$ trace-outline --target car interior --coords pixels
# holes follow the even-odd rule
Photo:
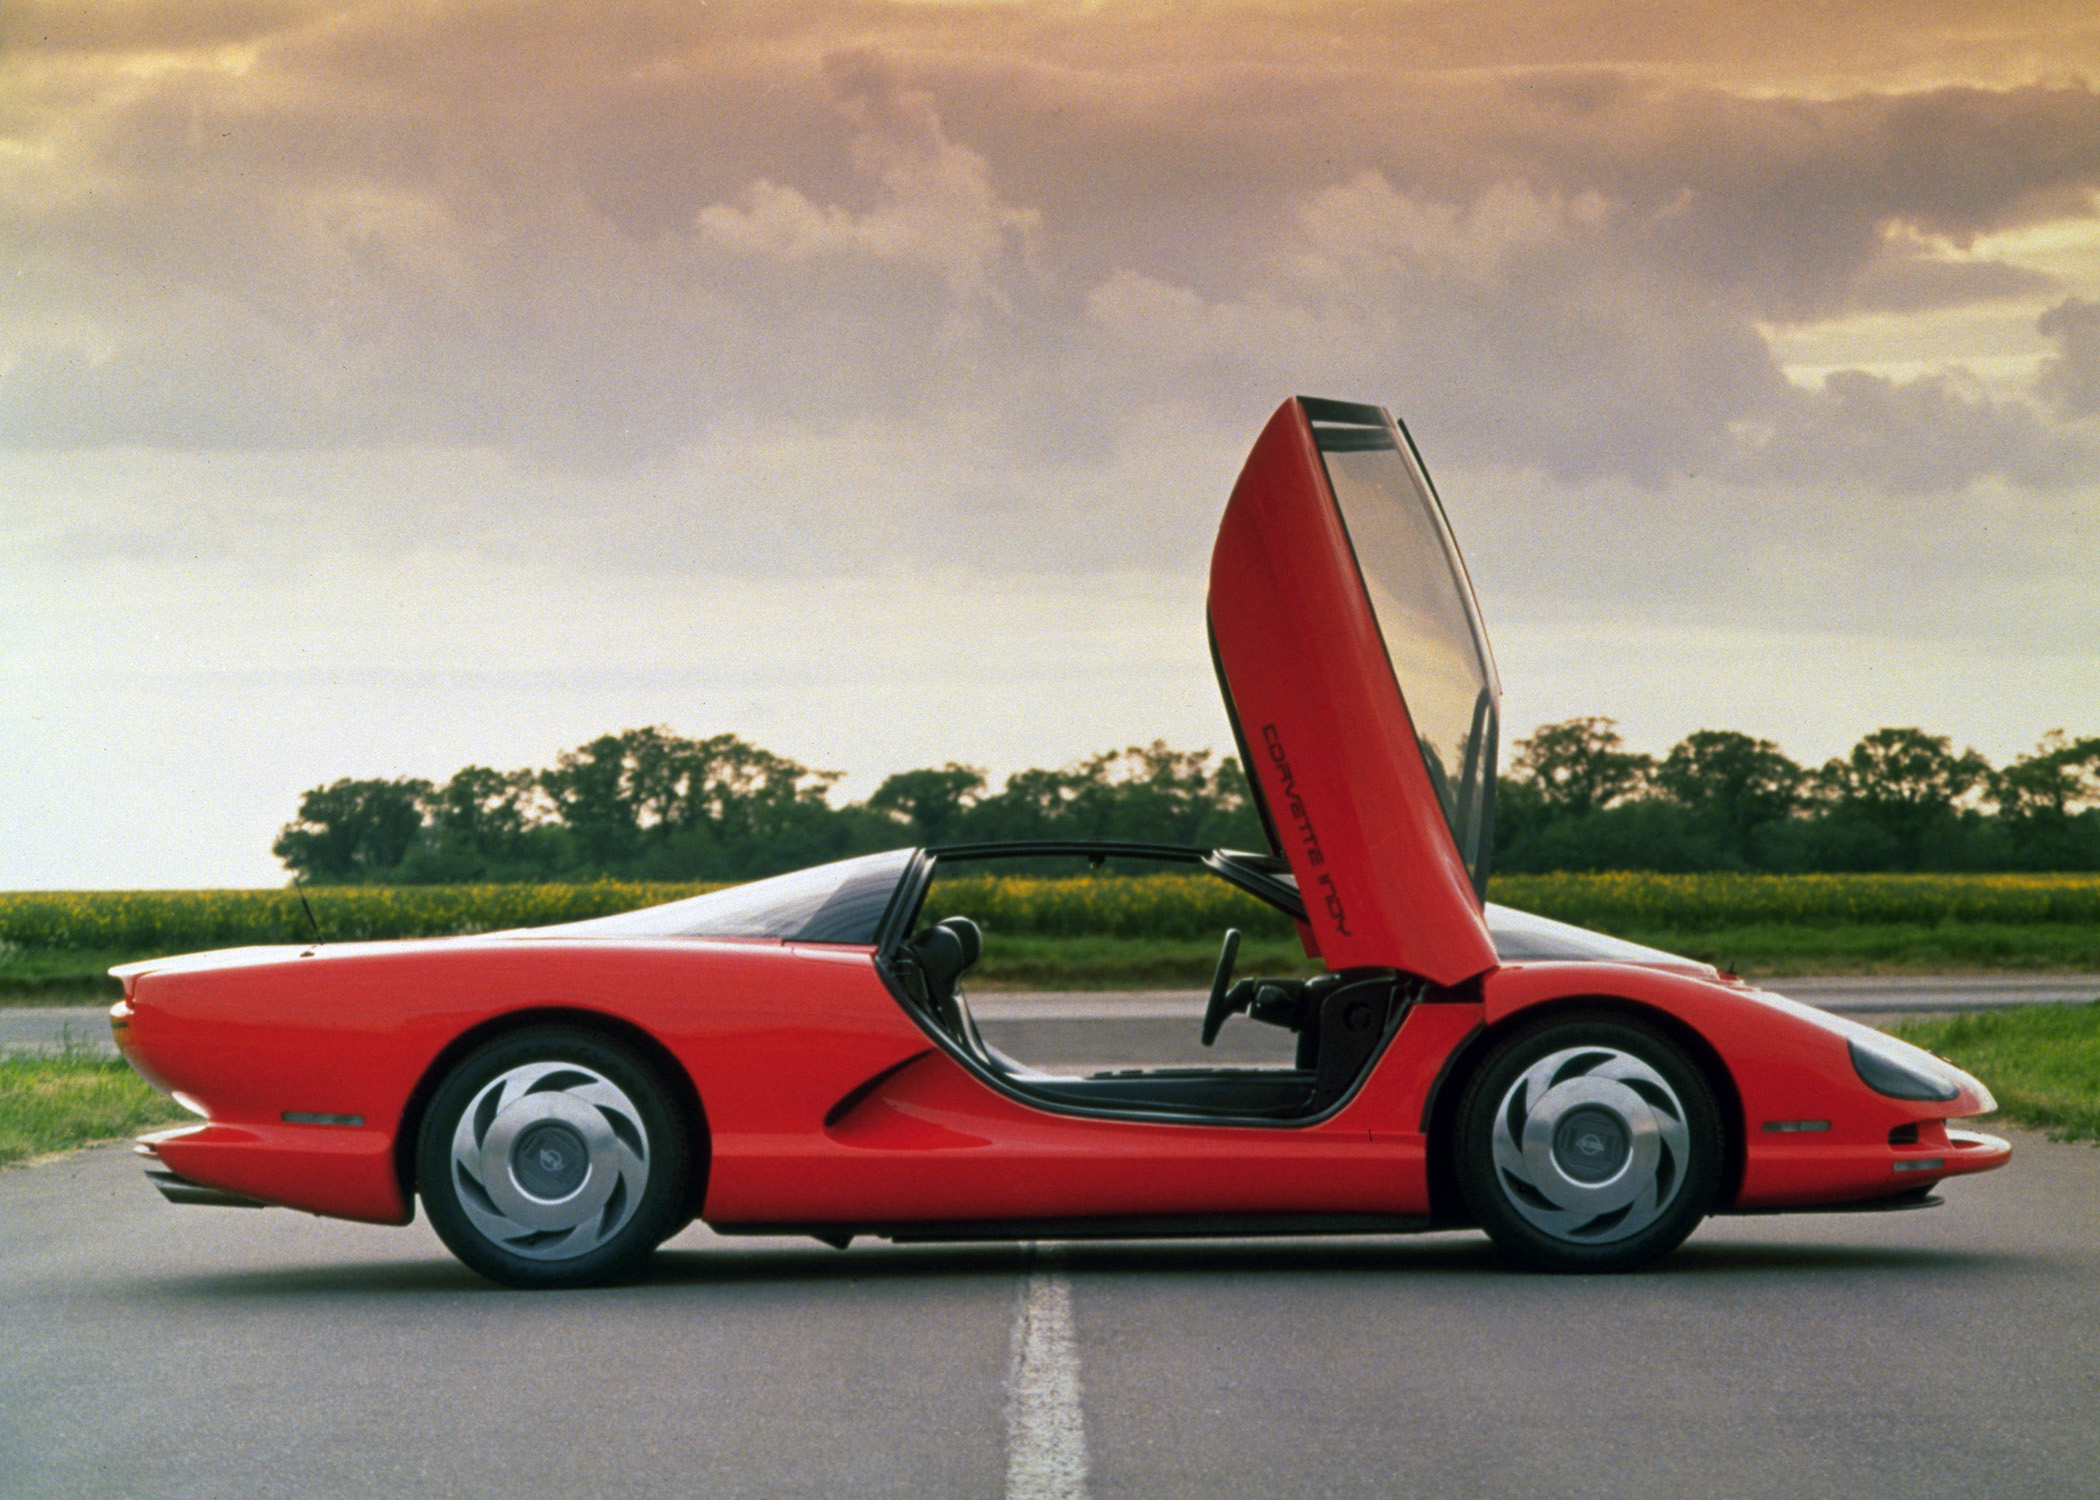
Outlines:
[[[1413,993],[1391,969],[1361,969],[1299,978],[1232,978],[1241,933],[1227,930],[1201,1029],[1203,1046],[1211,1045],[1226,1020],[1237,1014],[1293,1034],[1289,1065],[1121,1067],[1081,1074],[1043,1071],[989,1044],[967,998],[963,982],[984,951],[986,939],[977,921],[952,914],[923,925],[891,953],[889,967],[908,1001],[952,1051],[998,1087],[1032,1102],[1093,1113],[1206,1120],[1291,1121],[1322,1116],[1348,1097],[1397,1027]]]

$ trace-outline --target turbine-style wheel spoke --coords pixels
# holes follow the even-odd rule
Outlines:
[[[1667,1212],[1681,1185],[1692,1142],[1686,1108],[1662,1073],[1639,1056],[1617,1048],[1591,1046],[1557,1049],[1529,1065],[1506,1089],[1496,1110],[1489,1143],[1496,1177],[1513,1212],[1546,1235],[1580,1244],[1605,1245],[1640,1234]]]
[[[640,1206],[650,1173],[649,1141],[641,1110],[618,1085],[594,1070],[563,1060],[515,1066],[487,1082],[460,1113],[448,1154],[459,1207],[476,1230],[514,1256],[557,1262],[588,1254],[618,1234]]]

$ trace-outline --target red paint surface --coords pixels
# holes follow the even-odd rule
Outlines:
[[[1284,852],[1300,882],[1319,953],[1331,969],[1384,964],[1452,986],[1493,966],[1496,957],[1466,870],[1440,811],[1304,412],[1294,399],[1277,410],[1252,451],[1227,508],[1212,557],[1208,611],[1220,661],[1232,692],[1253,775],[1259,778]]]
[[[1670,1028],[1710,1073],[1742,1166],[1739,1207],[1774,1208],[1889,1196],[2004,1162],[2004,1144],[1948,1134],[1943,1123],[1981,1108],[1973,1093],[1940,1107],[1882,1098],[1855,1076],[1839,1026],[1707,973],[1597,964],[1497,964],[1480,909],[1431,788],[1302,410],[1294,400],[1277,412],[1250,456],[1222,523],[1211,569],[1210,617],[1251,756],[1310,912],[1302,933],[1331,968],[1386,966],[1446,987],[1447,999],[1415,1006],[1356,1094],[1327,1121],[1290,1127],[1087,1117],[1016,1098],[957,1059],[890,994],[869,949],[690,940],[635,943],[506,937],[251,950],[170,960],[127,978],[116,1037],[142,1075],[198,1104],[211,1120],[154,1137],[168,1169],[195,1182],[318,1213],[399,1224],[411,1209],[399,1169],[411,1105],[469,1045],[500,1027],[547,1022],[593,1027],[661,1048],[660,1064],[700,1100],[696,1168],[708,1172],[703,1215],[713,1225],[831,1225],[1266,1213],[1426,1214],[1431,1157],[1449,1145],[1424,1134],[1431,1090],[1464,1087],[1451,1059],[1477,1035],[1485,1046],[1561,1006],[1608,1007]],[[359,1128],[285,1124],[285,1112],[363,1117]],[[1828,1120],[1827,1132],[1768,1133],[1766,1121]],[[1891,1146],[1890,1131],[1916,1124],[1917,1145]],[[1935,1172],[1898,1172],[1898,1162],[1937,1159]]]

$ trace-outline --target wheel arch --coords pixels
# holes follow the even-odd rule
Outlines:
[[[431,1098],[461,1061],[481,1046],[505,1035],[542,1026],[559,1025],[587,1031],[630,1049],[660,1077],[688,1129],[692,1184],[685,1212],[695,1217],[704,1199],[711,1160],[711,1137],[703,1103],[687,1069],[655,1036],[631,1022],[590,1009],[552,1006],[505,1013],[477,1024],[453,1039],[430,1062],[411,1091],[393,1142],[393,1164],[405,1200],[413,1205],[417,1191],[416,1168],[417,1142]]]
[[[1475,1029],[1454,1052],[1434,1085],[1424,1114],[1432,1222],[1439,1227],[1464,1227],[1473,1223],[1460,1193],[1457,1177],[1455,1136],[1459,1104],[1472,1077],[1506,1038],[1537,1025],[1576,1014],[1624,1018],[1648,1025],[1679,1047],[1702,1074],[1713,1094],[1723,1129],[1722,1175],[1715,1201],[1717,1209],[1733,1206],[1741,1190],[1747,1150],[1744,1104],[1732,1075],[1717,1050],[1696,1028],[1664,1009],[1624,997],[1599,993],[1557,997],[1520,1008],[1494,1022]]]

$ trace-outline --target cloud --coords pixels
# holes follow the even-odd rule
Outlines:
[[[2088,481],[2099,453],[2079,435],[2052,430],[2031,407],[1960,389],[1953,377],[1936,375],[1903,381],[1852,369],[1832,373],[1821,392],[1793,394],[1764,431],[1751,433],[1724,471],[1738,482],[1860,487],[1875,495],[1953,494],[1986,479],[2034,489],[2053,490]]]
[[[1859,482],[1958,485],[1980,475],[2058,473],[2061,444],[1974,406],[1957,381],[1884,398],[1844,385],[1804,398],[1783,379],[1764,336],[1770,324],[2062,299],[2048,275],[1963,250],[1989,229],[2083,214],[2100,179],[2100,103],[2083,83],[1754,93],[1715,86],[1712,18],[1651,39],[1608,17],[1557,43],[1516,9],[1424,7],[1409,32],[1382,11],[1233,8],[1192,12],[1165,52],[1131,13],[837,3],[813,8],[612,6],[586,20],[560,5],[341,7],[40,8],[9,116],[0,212],[21,252],[0,297],[0,441],[26,452],[111,444],[240,449],[459,445],[577,472],[648,474],[743,424],[869,424],[969,446],[992,495],[1005,475],[1111,465],[1141,414],[1171,405],[1201,431],[1238,431],[1291,389],[1337,389],[1399,401],[1461,461],[1533,467],[1570,485],[1612,476],[1651,486],[1718,470],[1770,481],[1770,449],[1744,436],[1787,431]],[[1936,457],[1905,465],[1868,437],[1917,407],[1938,413]],[[1909,28],[1953,25],[1942,11],[1912,21],[1879,11],[1838,28],[1879,62]],[[2042,423],[2076,415],[2063,395]]]
[[[881,189],[878,204],[858,215],[834,204],[820,208],[797,190],[760,179],[743,190],[740,206],[709,204],[694,220],[703,241],[729,250],[798,262],[829,254],[926,265],[939,272],[957,296],[988,293],[1001,261],[1024,255],[1040,217],[1035,210],[1006,203],[992,186],[988,163],[981,154],[948,138],[928,93],[902,89],[880,53],[867,49],[828,56],[823,67],[841,114],[859,127],[851,148],[855,169]]]
[[[2100,415],[2100,304],[2072,296],[2048,310],[2037,320],[2037,331],[2057,344],[2056,352],[2044,362],[2037,379],[2037,392],[2060,412],[2073,418]]]

